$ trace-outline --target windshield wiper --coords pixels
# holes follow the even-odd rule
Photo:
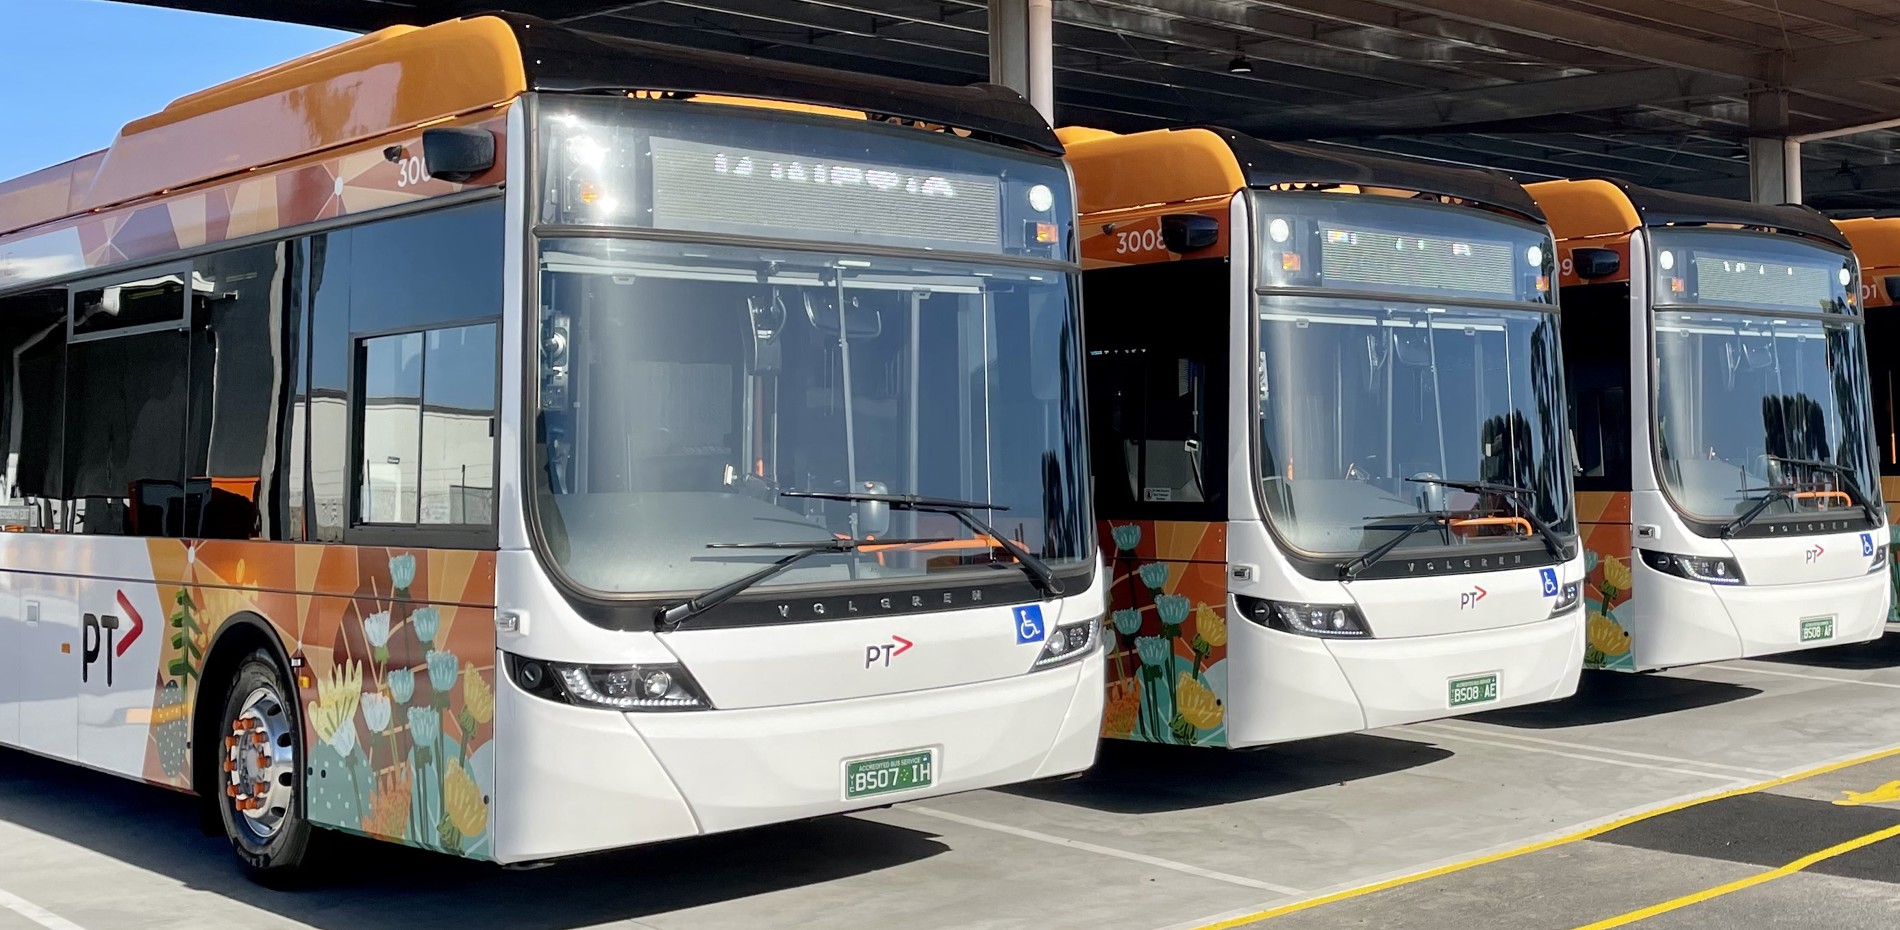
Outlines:
[[[1531,524],[1551,553],[1561,559],[1569,557],[1568,549],[1560,535],[1535,513],[1536,502],[1531,489],[1485,481],[1466,481],[1428,477],[1410,477],[1403,480],[1417,483],[1438,485],[1475,493],[1500,493],[1510,495],[1518,505],[1514,510],[1514,515],[1523,517]]]
[[[754,585],[788,569],[798,562],[813,555],[851,552],[867,546],[892,546],[947,542],[949,538],[913,538],[909,539],[877,540],[837,539],[815,541],[790,541],[747,543],[712,543],[705,547],[713,549],[791,549],[796,551],[755,572],[709,590],[678,604],[659,608],[656,613],[656,624],[664,631],[675,631],[686,621],[720,604]]]
[[[1403,514],[1368,518],[1368,530],[1373,522],[1414,518],[1399,535],[1341,566],[1341,575],[1344,580],[1353,580],[1363,571],[1382,559],[1412,535],[1423,529],[1437,527],[1444,531],[1446,544],[1450,545],[1449,528],[1462,514],[1449,511],[1435,511],[1413,514]]]
[[[1870,499],[1859,487],[1851,471],[1844,466],[1835,463],[1818,460],[1793,458],[1769,455],[1769,459],[1800,467],[1812,468],[1835,476],[1841,490],[1847,493],[1851,500],[1862,509],[1870,521],[1876,524],[1880,523],[1880,517]]]
[[[1819,487],[1814,482],[1800,483],[1791,482],[1760,488],[1740,488],[1737,493],[1746,494],[1758,491],[1765,492],[1764,496],[1745,512],[1723,526],[1720,536],[1725,539],[1732,539],[1743,529],[1770,506],[1775,503],[1788,498],[1794,492]]]
[[[943,513],[954,516],[974,533],[989,537],[1014,558],[1019,567],[1049,596],[1060,596],[1066,588],[1048,565],[975,516],[975,510],[1009,510],[1007,506],[953,499],[921,497],[917,495],[814,491],[782,491],[779,496],[787,497],[851,502],[884,503],[896,510]]]

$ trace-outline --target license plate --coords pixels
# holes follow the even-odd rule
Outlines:
[[[1800,641],[1804,643],[1829,640],[1833,638],[1835,618],[1831,616],[1803,619],[1800,628]]]
[[[1448,686],[1449,706],[1458,707],[1495,701],[1499,698],[1499,680],[1497,672],[1487,674],[1450,679]]]
[[[931,786],[934,779],[934,760],[932,751],[925,750],[847,762],[844,769],[844,788],[846,800],[885,794]]]

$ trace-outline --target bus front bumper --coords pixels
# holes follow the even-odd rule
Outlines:
[[[1103,658],[1099,652],[1077,664],[995,681],[864,699],[741,710],[626,714],[569,706],[525,693],[505,677],[499,686],[495,752],[494,859],[503,863],[533,861],[870,808],[1081,771],[1095,761],[1105,687]],[[931,786],[846,800],[845,762],[914,751],[934,751],[934,780]]]
[[[1411,723],[1559,699],[1576,693],[1584,652],[1584,612],[1581,608],[1547,620],[1488,630],[1382,640],[1322,640],[1245,624],[1245,644],[1233,656],[1254,667],[1244,675],[1230,678],[1229,741],[1232,746],[1259,745]],[[1465,697],[1495,674],[1496,698],[1453,705],[1454,682],[1465,682],[1458,696]]]
[[[1885,570],[1849,579],[1804,584],[1719,586],[1667,575],[1644,568],[1632,600],[1638,605],[1630,625],[1633,661],[1640,671],[1776,654],[1827,646],[1871,641],[1885,633],[1891,595],[1890,579]]]

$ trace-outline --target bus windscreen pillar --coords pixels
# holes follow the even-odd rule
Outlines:
[[[991,81],[1017,90],[1046,118],[1053,119],[1053,49],[1051,0],[989,0],[989,41]]]

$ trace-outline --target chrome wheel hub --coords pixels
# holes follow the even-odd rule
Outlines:
[[[293,807],[295,788],[295,752],[287,707],[271,688],[258,688],[245,699],[242,709],[230,723],[225,740],[226,797],[251,831],[262,840],[275,836]]]

